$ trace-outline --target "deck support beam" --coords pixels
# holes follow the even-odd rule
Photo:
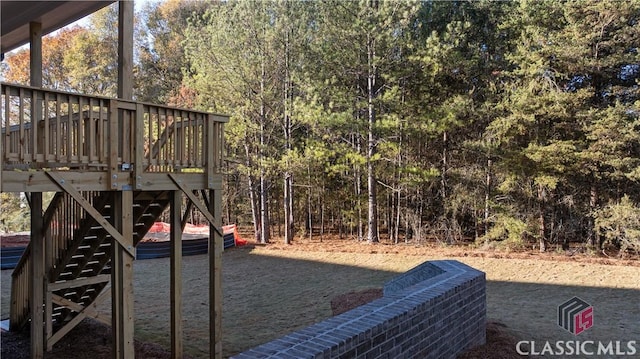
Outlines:
[[[117,359],[126,359],[135,357],[134,344],[134,327],[133,264],[134,256],[128,251],[133,248],[133,191],[117,191],[114,196],[114,217],[115,227],[121,232],[124,243],[114,240],[112,242],[111,272],[112,290],[112,320],[113,344],[113,357]]]
[[[43,358],[44,354],[44,290],[46,278],[46,273],[44,265],[45,261],[45,246],[43,228],[42,197],[42,192],[33,192],[30,196],[31,214],[31,296],[30,300],[31,306],[31,325],[30,329],[31,339],[31,357],[36,359]],[[30,22],[29,26],[30,32],[30,85],[34,87],[42,87],[42,25],[38,22]]]
[[[182,227],[181,208],[182,196],[180,191],[172,191],[170,195],[170,239],[171,243],[170,260],[170,278],[171,324],[171,357],[175,359],[183,358],[183,336],[182,313]]]
[[[119,7],[118,36],[118,98],[128,100],[133,100],[133,32],[134,4],[132,0],[119,0]]]
[[[222,359],[222,261],[223,243],[222,220],[221,221],[222,211],[221,207],[222,201],[222,189],[210,189],[208,195],[210,199],[204,198],[206,205],[194,195],[193,191],[172,174],[168,174],[169,178],[176,184],[187,197],[193,205],[197,207],[200,211],[210,223],[209,245],[208,249],[209,257],[209,298],[210,308],[209,312],[210,316],[210,358]],[[175,219],[172,217],[172,221],[171,225],[172,229],[178,227],[179,217]],[[179,216],[180,211],[174,212],[172,208],[172,215]]]
[[[43,225],[42,202],[42,192],[31,193],[31,276],[30,297],[31,309],[31,325],[30,329],[31,339],[31,358],[43,358],[44,354],[44,311],[43,307],[44,299],[44,289],[46,277],[46,272],[44,266],[45,258],[44,237],[42,229]]]
[[[221,205],[222,201],[222,191],[219,189],[211,189],[209,192],[209,214],[213,216],[214,222],[210,222],[209,249],[209,265],[210,309],[210,358],[222,359],[222,267],[223,235],[220,230],[222,223],[221,217],[222,213]]]
[[[183,193],[187,196],[191,203],[193,203],[205,217],[214,231],[221,236],[223,235],[221,224],[221,220],[211,213],[213,213],[213,209],[208,209],[207,206],[202,203],[202,201],[198,200],[191,189],[186,186],[180,179],[173,175],[174,174],[169,173],[168,175],[171,180],[175,183],[177,187],[181,189]],[[220,197],[220,202],[222,199]]]

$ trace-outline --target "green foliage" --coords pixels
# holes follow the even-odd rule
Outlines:
[[[617,203],[611,203],[594,213],[595,223],[595,230],[603,235],[605,243],[620,248],[621,254],[628,250],[640,251],[640,207],[631,201],[630,197],[626,195]]]
[[[83,32],[75,37],[70,49],[64,56],[64,65],[68,72],[70,86],[78,92],[97,95],[115,97],[117,93],[117,31],[118,11],[116,6],[110,6],[94,14],[90,19],[92,31]]]
[[[500,241],[505,247],[515,249],[525,247],[527,243],[525,239],[531,232],[530,226],[524,221],[511,215],[507,212],[498,212],[491,220],[493,224],[488,232],[483,235],[479,240],[488,243],[492,241]]]
[[[0,232],[17,232],[29,230],[30,226],[29,220],[30,218],[30,208],[25,198],[18,194],[14,193],[0,193]]]
[[[295,183],[294,205],[299,229],[311,217],[325,216],[357,233],[366,223],[366,201],[375,194],[367,187],[376,187],[382,233],[398,233],[408,239],[455,232],[454,236],[517,246],[528,245],[529,239],[556,244],[560,237],[578,241],[595,237],[595,229],[608,233],[607,243],[633,248],[629,230],[618,232],[618,228],[633,228],[634,218],[615,211],[633,212],[631,203],[640,201],[640,66],[640,1],[585,1],[568,2],[523,0],[510,2],[478,1],[232,1],[210,2],[168,0],[146,5],[137,24],[136,93],[139,99],[226,113],[232,117],[226,127],[226,165],[229,213],[259,213],[257,203],[274,213],[282,208],[284,190],[276,183],[287,177]],[[63,32],[47,43],[45,81],[48,86],[92,93],[111,94],[115,93],[115,13],[113,7],[93,17],[91,28]],[[8,57],[2,75],[24,83],[28,59],[24,53]]]
[[[202,16],[209,6],[208,2],[188,0],[169,0],[162,2],[147,2],[139,15],[145,21],[138,24],[139,39],[141,43],[139,49],[136,79],[139,97],[141,101],[157,103],[170,103],[185,107],[194,105],[188,101],[193,100],[191,95],[185,95],[183,84],[183,69],[187,72],[191,65],[185,60],[185,53],[183,43],[185,39],[185,32],[190,21],[195,21]]]

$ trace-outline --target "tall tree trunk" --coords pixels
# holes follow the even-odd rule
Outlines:
[[[492,161],[490,157],[487,161],[487,167],[485,185],[486,185],[485,192],[484,215],[483,217],[484,227],[485,242],[488,246],[489,240],[487,234],[489,230],[490,205],[491,191],[491,186],[492,180],[491,182]]]
[[[260,239],[260,243],[269,243],[270,231],[268,211],[268,186],[266,176],[264,153],[264,148],[266,144],[265,137],[266,110],[265,105],[265,85],[266,77],[265,60],[263,55],[261,66],[260,91],[260,146],[259,150],[260,178],[260,220],[261,226]]]
[[[590,199],[589,204],[590,208],[589,221],[589,227],[588,246],[592,249],[599,249],[600,243],[599,237],[599,233],[595,230],[594,215],[596,208],[597,210],[598,196],[598,192],[595,184],[592,184],[590,188]]]
[[[368,34],[368,39],[367,43],[368,51],[368,69],[369,71],[367,79],[368,105],[368,147],[366,159],[367,165],[368,191],[368,233],[367,238],[369,242],[379,242],[378,229],[377,198],[377,186],[374,170],[374,166],[373,162],[376,151],[376,142],[374,134],[374,128],[376,120],[376,115],[374,106],[375,88],[375,84],[377,73],[374,62],[375,58],[375,43],[372,37],[372,34]]]
[[[313,227],[312,206],[312,194],[311,177],[310,164],[308,167],[308,184],[309,182],[308,191],[308,204],[307,208],[308,212],[308,233],[310,241],[312,239]]]
[[[397,244],[399,240],[399,231],[401,215],[401,191],[399,187],[396,196],[397,196],[396,200],[397,204],[396,209],[396,218],[395,223],[396,221],[395,230],[394,236],[395,238],[395,243]],[[405,236],[406,238],[406,233]]]
[[[546,230],[545,211],[544,207],[545,205],[545,190],[542,185],[538,185],[537,194],[538,192],[538,206],[539,228],[539,248],[540,252],[546,252],[546,243],[545,234]]]
[[[249,173],[248,178],[248,182],[249,196],[251,207],[252,217],[254,229],[254,237],[256,242],[260,242],[261,234],[261,229],[259,212],[258,207],[258,199],[256,198],[255,181],[254,176]],[[249,146],[245,143],[246,165],[248,169],[252,168],[252,164],[250,160],[250,153]]]
[[[444,131],[443,136],[442,162],[441,173],[441,188],[442,208],[445,209],[444,213],[446,216],[447,194],[447,181],[446,174],[448,166],[447,152],[448,148],[448,135],[446,131]]]
[[[318,195],[319,206],[320,208],[320,241],[322,242],[323,237],[325,228],[324,229],[325,224],[324,211],[324,206],[323,195],[325,191],[324,185],[324,183],[321,191]]]
[[[354,166],[354,182],[356,199],[357,215],[357,230],[358,242],[364,239],[363,229],[362,212],[362,205],[361,201],[362,191],[361,176],[360,165],[356,164]],[[359,155],[361,152],[361,147],[360,136],[354,135],[356,146],[356,150]]]
[[[290,115],[291,113],[292,97],[290,73],[290,63],[289,59],[290,53],[289,44],[289,30],[285,30],[285,69],[284,92],[284,130],[285,152],[286,159],[284,175],[284,238],[285,244],[292,244],[294,237],[294,225],[293,202],[293,175],[290,168],[289,158],[292,149],[291,140],[292,123]]]

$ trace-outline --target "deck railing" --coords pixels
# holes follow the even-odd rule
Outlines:
[[[4,170],[17,169],[49,169],[64,170],[79,169],[89,171],[115,171],[130,170],[138,173],[153,172],[206,172],[218,170],[222,156],[222,127],[227,118],[223,116],[202,112],[103,97],[76,94],[1,83],[1,126],[0,157]]]
[[[43,226],[45,239],[45,270],[48,274],[48,278],[52,283],[56,281],[60,272],[56,266],[70,245],[76,240],[74,233],[80,223],[87,215],[81,206],[68,195],[63,192],[56,192],[44,214],[44,222]],[[10,322],[13,330],[19,329],[26,321],[30,315],[29,300],[29,283],[31,255],[31,241],[25,249],[25,254],[21,257],[12,274],[11,313]],[[100,192],[82,191],[83,197],[93,204]]]

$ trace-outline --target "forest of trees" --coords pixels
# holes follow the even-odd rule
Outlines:
[[[363,240],[462,242],[546,250],[579,243],[595,250],[605,246],[640,251],[640,1],[398,1],[203,1],[168,0],[146,4],[136,12],[136,100],[230,114],[231,120],[225,128],[226,141],[224,221],[254,227],[257,242],[269,242],[271,235],[282,235],[287,243],[312,234],[333,232]],[[44,39],[44,87],[110,96],[116,92],[117,3],[80,24],[60,31]],[[9,54],[2,63],[3,81],[28,84],[28,49]]]

